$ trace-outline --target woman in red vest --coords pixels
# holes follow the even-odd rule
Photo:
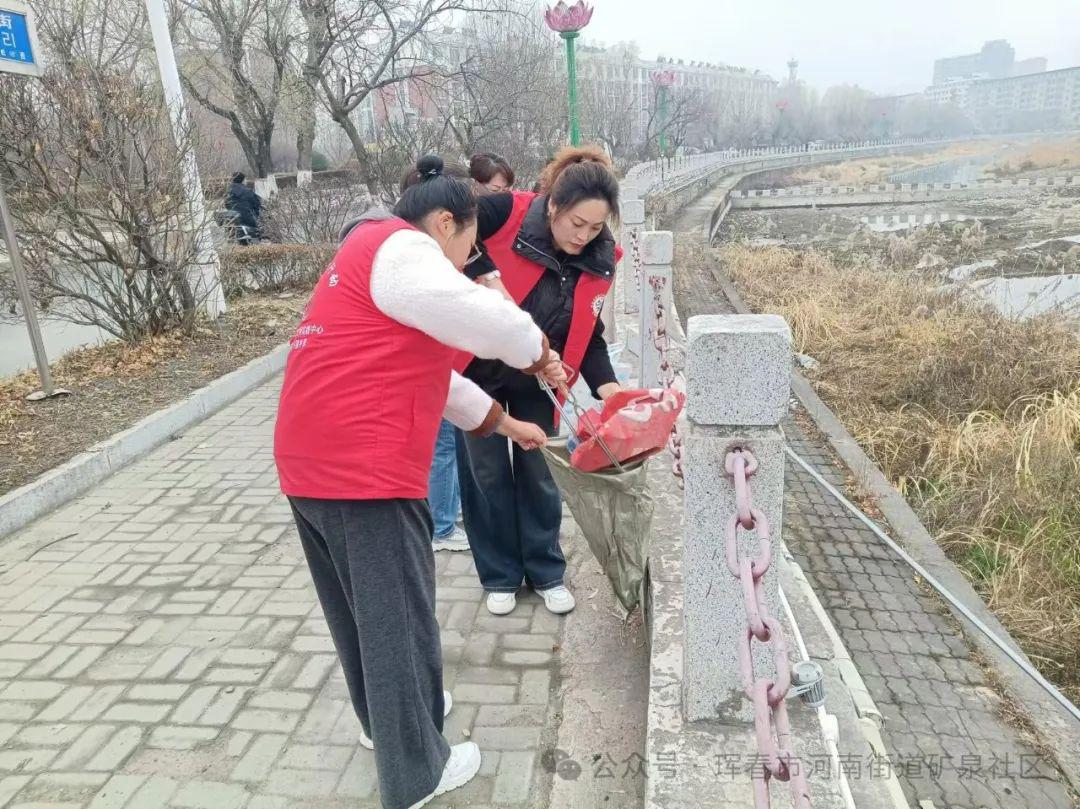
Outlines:
[[[466,268],[466,274],[489,286],[500,287],[535,321],[570,368],[580,372],[596,397],[605,398],[620,390],[607,351],[599,314],[615,275],[616,245],[607,223],[618,214],[618,184],[607,155],[597,147],[563,149],[543,172],[541,193],[515,191],[488,195],[479,198],[478,235],[486,254]],[[565,561],[558,541],[562,510],[559,492],[541,455],[514,450],[508,453],[504,438],[468,436],[458,446],[464,521],[479,576],[487,594],[487,608],[495,615],[507,615],[516,607],[516,593],[525,581],[541,594],[548,609],[559,615],[573,610],[576,602],[564,583]],[[554,408],[535,380],[498,361],[460,358],[456,366],[514,415],[554,432]]]
[[[442,417],[478,437],[496,433],[513,439],[522,452],[545,443],[544,430],[513,418],[477,386],[451,371],[455,353],[462,350],[499,360],[528,374],[551,374],[548,343],[530,317],[497,293],[473,283],[460,273],[475,245],[477,204],[468,181],[442,175],[442,160],[431,156],[417,163],[423,181],[405,191],[392,216],[383,210],[369,213],[353,227],[318,284],[291,344],[275,432],[275,457],[283,492],[288,496],[301,540],[364,736],[360,743],[374,747],[383,806],[389,809],[417,807],[473,778],[480,766],[480,752],[473,742],[450,746],[442,734],[443,718],[450,705],[443,688],[439,626],[436,621],[432,521],[425,498],[436,435]]]

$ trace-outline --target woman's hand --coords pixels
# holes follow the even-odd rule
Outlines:
[[[609,397],[622,390],[621,384],[617,382],[610,382],[600,386],[597,391],[601,399],[606,401]]]
[[[507,415],[503,419],[496,431],[498,434],[508,437],[525,450],[533,450],[547,445],[548,438],[544,430],[535,424],[521,421]]]
[[[539,374],[540,379],[550,387],[555,388],[568,382],[568,376],[566,372],[560,356],[554,349],[549,349],[550,362]]]

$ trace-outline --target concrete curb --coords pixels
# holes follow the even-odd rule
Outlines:
[[[800,373],[792,372],[792,390],[829,444],[860,484],[873,496],[896,540],[969,610],[981,620],[1002,640],[1023,656],[1021,649],[926,529],[918,516]],[[1074,789],[1080,791],[1080,724],[1047,693],[1022,671],[996,645],[968,623],[961,614],[946,603],[963,628],[966,636],[985,657],[1003,683],[1009,695],[1019,702],[1048,752],[1054,756],[1061,770]],[[713,273],[736,310],[743,314],[751,312],[721,268],[714,266]]]
[[[202,420],[267,380],[284,368],[289,346],[283,346],[214,381],[178,402],[143,419],[131,427],[91,447],[60,466],[47,472],[35,480],[0,497],[0,538],[6,537],[42,516],[79,496],[124,466],[148,453],[177,433]]]

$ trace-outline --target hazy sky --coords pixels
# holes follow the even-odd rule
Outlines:
[[[930,83],[934,58],[978,51],[985,40],[1005,38],[1011,41],[1019,59],[1046,55],[1050,69],[1080,65],[1080,0],[813,0],[795,3],[791,0],[592,0],[596,12],[583,38],[610,43],[633,40],[641,46],[643,57],[662,55],[689,60],[718,61],[765,70],[777,78],[786,74],[785,64],[792,55],[800,61],[800,76],[819,88],[838,83],[856,83],[880,93],[918,91]]]

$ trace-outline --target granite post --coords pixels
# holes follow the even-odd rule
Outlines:
[[[658,296],[664,315],[664,327],[670,335],[673,328],[672,289],[673,234],[669,231],[642,231],[640,238],[640,249],[642,266],[639,315],[640,353],[640,386],[644,388],[663,387],[663,381],[660,375],[660,355],[657,343],[657,331],[656,302]]]
[[[772,559],[780,558],[784,470],[783,437],[778,425],[788,411],[792,365],[791,332],[783,318],[775,315],[709,315],[689,318],[686,372],[689,428],[685,443],[685,529],[683,554],[685,642],[683,707],[686,721],[715,720],[731,723],[753,722],[752,708],[740,678],[738,650],[747,633],[747,621],[741,584],[727,568],[725,532],[735,513],[735,486],[724,470],[726,454],[733,448],[749,448],[758,462],[758,471],[749,479],[753,506],[763,512],[771,526]],[[752,645],[756,675],[766,677],[776,676],[769,650],[755,641]],[[778,574],[764,576],[765,600],[770,614],[779,619]],[[757,534],[738,528],[739,555],[757,555]]]
[[[621,267],[624,296],[624,313],[633,314],[638,312],[640,300],[641,262],[640,238],[645,222],[645,204],[643,199],[637,198],[637,189],[624,187],[621,194],[620,206],[621,218],[621,245],[624,253]]]

